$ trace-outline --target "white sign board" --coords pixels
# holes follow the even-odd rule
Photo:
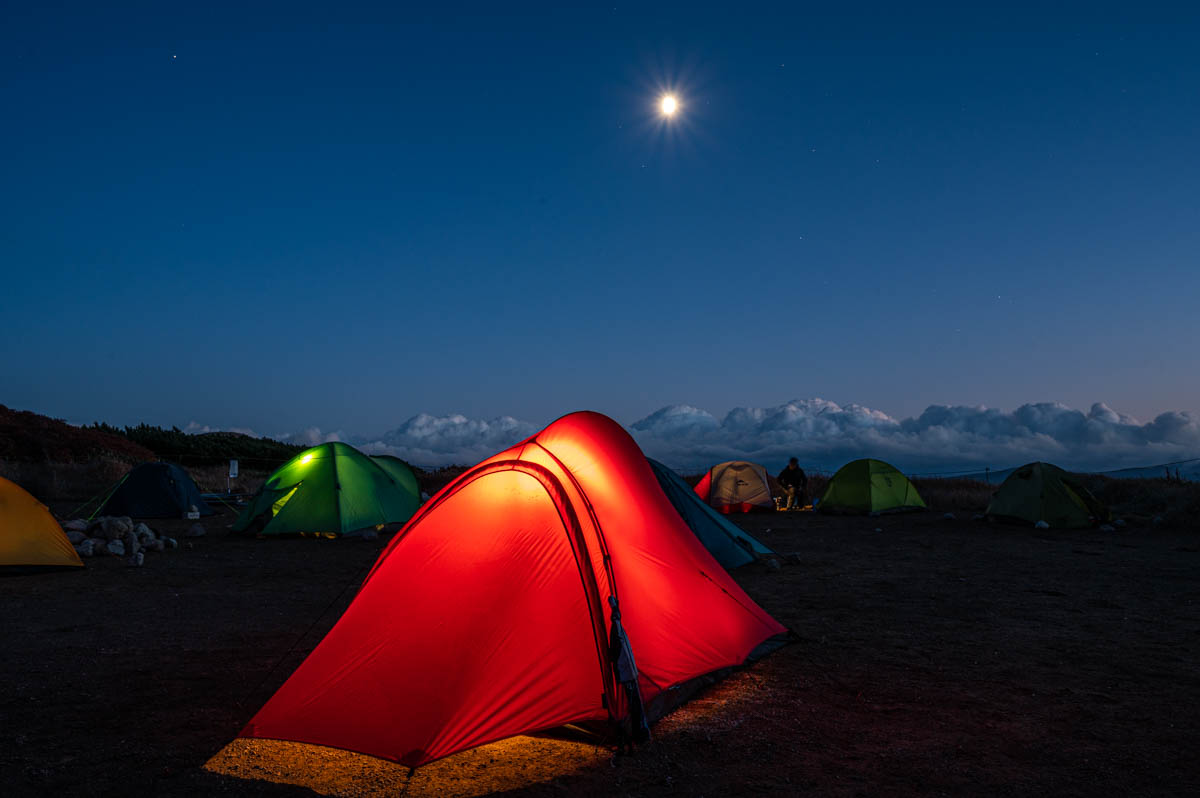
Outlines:
[[[238,460],[232,458],[229,462],[229,478],[234,479],[238,477],[238,467],[239,465]]]

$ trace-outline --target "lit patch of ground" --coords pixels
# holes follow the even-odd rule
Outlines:
[[[549,782],[605,761],[613,755],[608,749],[578,742],[518,736],[442,759],[417,769],[409,781],[409,767],[348,751],[286,741],[239,738],[228,744],[205,765],[206,770],[241,779],[266,781],[303,787],[328,796],[392,796],[400,793],[413,798],[420,796],[477,796]]]

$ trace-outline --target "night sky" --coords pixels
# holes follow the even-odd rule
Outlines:
[[[440,4],[415,10],[263,4],[114,6],[34,4],[0,10],[0,263],[0,402],[80,422],[207,424],[278,433],[310,426],[378,433],[419,412],[546,421],[572,409],[594,408],[629,424],[672,402],[719,412],[816,396],[908,417],[935,403],[1005,407],[1050,400],[1085,409],[1097,401],[1138,417],[1200,408],[1200,88],[1200,16],[1141,4],[892,6],[817,4],[546,7]],[[679,114],[665,122],[656,104],[667,89],[680,98]]]

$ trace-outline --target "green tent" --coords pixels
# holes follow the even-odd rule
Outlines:
[[[410,471],[406,480],[393,475],[404,464],[384,466],[345,443],[335,442],[320,445],[300,453],[270,476],[232,526],[235,532],[252,532],[262,535],[309,534],[331,537],[355,533],[386,524],[407,521],[420,505],[419,492]]]
[[[860,459],[847,464],[840,468],[831,479],[818,505],[819,510],[827,512],[856,513],[881,513],[925,509],[926,504],[910,481],[892,465],[876,459]]]
[[[1034,462],[1014,470],[1004,481],[994,495],[986,511],[986,516],[1032,524],[1042,521],[1054,528],[1085,528],[1111,518],[1110,511],[1066,471],[1050,463]]]
[[[647,458],[663,491],[681,517],[696,536],[722,566],[728,570],[756,561],[760,557],[776,555],[774,551],[732,523],[702,500],[688,484],[672,470],[655,460]]]
[[[391,476],[395,483],[407,493],[419,497],[421,492],[416,476],[406,462],[392,455],[371,455],[370,459],[378,465]],[[420,501],[418,497],[418,506]]]

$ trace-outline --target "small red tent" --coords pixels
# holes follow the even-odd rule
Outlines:
[[[479,464],[438,493],[389,543],[340,621],[243,730],[240,736],[284,739],[354,750],[414,767],[462,750],[511,736],[574,724],[628,724],[642,706],[649,721],[662,713],[678,688],[715,671],[744,663],[760,646],[786,631],[742,591],[687,527],[660,489],[642,452],[622,427],[603,415],[585,412],[567,415],[533,437]],[[619,625],[611,608],[619,597]]]

